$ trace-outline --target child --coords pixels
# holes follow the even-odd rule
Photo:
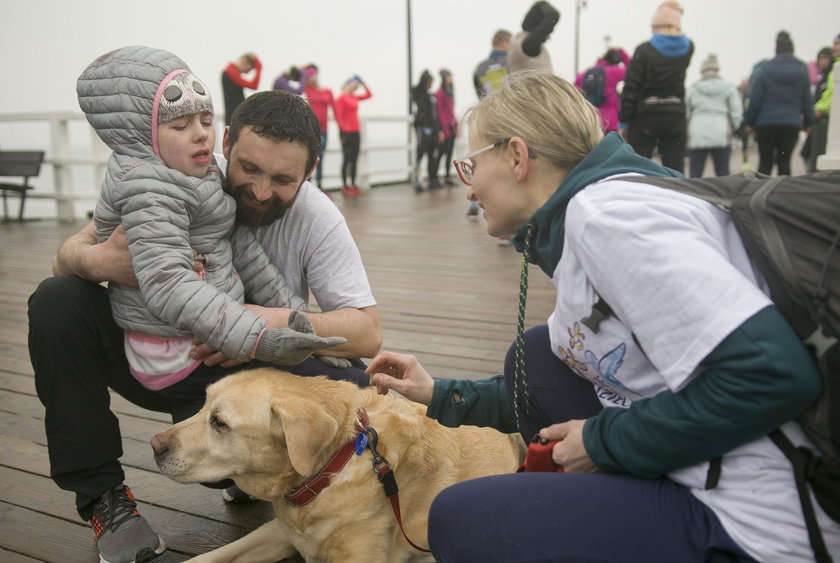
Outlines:
[[[125,350],[132,374],[146,387],[166,395],[178,393],[174,386],[195,372],[194,384],[201,384],[203,370],[212,370],[190,356],[194,336],[239,362],[254,359],[284,365],[297,364],[319,349],[343,344],[344,338],[317,338],[305,314],[294,310],[289,317],[289,328],[268,330],[264,320],[241,305],[244,299],[267,306],[308,310],[307,303],[292,292],[248,229],[234,227],[235,201],[222,190],[221,173],[211,157],[215,141],[212,103],[207,89],[180,59],[167,51],[134,45],[116,50],[97,58],[81,75],[76,86],[81,108],[101,139],[113,149],[93,219],[99,243],[107,239],[120,224],[124,226],[139,288],[109,283],[110,303],[117,324],[125,330]],[[199,273],[193,270],[194,260],[203,263]],[[193,413],[172,413],[178,419]]]
[[[353,197],[364,194],[356,185],[356,169],[360,146],[360,126],[358,116],[358,103],[369,98],[373,96],[366,84],[356,75],[345,82],[342,88],[342,92],[334,102],[334,114],[339,127],[343,154],[342,171],[342,188],[341,193],[346,196]],[[360,85],[365,89],[364,94],[356,95],[355,91]]]

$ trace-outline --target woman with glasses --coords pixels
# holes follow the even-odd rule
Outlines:
[[[705,201],[621,176],[673,176],[677,173],[636,154],[617,133],[602,134],[598,113],[571,83],[545,72],[513,74],[502,88],[483,99],[466,115],[470,153],[455,163],[470,200],[480,204],[491,236],[510,236],[523,256],[517,337],[508,354],[503,375],[477,381],[434,380],[413,356],[385,352],[373,359],[367,371],[382,394],[391,389],[428,406],[428,415],[449,426],[473,424],[555,441],[550,455],[563,473],[519,473],[466,481],[442,491],[430,510],[429,545],[437,561],[805,561],[813,557],[789,460],[765,435],[780,426],[794,444],[811,446],[794,420],[820,393],[820,376],[802,342],[771,303],[728,214]],[[523,331],[529,263],[538,266],[557,288],[556,306],[546,324]],[[840,526],[816,510],[831,553],[840,553]]]

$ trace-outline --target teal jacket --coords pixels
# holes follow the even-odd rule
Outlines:
[[[755,315],[730,334],[701,364],[704,372],[679,392],[663,392],[651,398],[635,401],[630,408],[608,407],[586,421],[583,431],[584,444],[591,459],[603,471],[625,473],[642,478],[656,478],[676,469],[696,464],[722,455],[734,448],[754,440],[796,417],[815,401],[820,391],[820,377],[812,358],[797,336],[775,307],[768,307]],[[551,277],[562,254],[566,206],[573,196],[587,185],[614,174],[636,172],[652,176],[679,176],[675,172],[637,155],[615,133],[611,133],[582,161],[572,170],[549,201],[517,232],[513,243],[522,252],[526,228],[532,229],[531,260]],[[478,381],[437,380],[427,415],[450,427],[465,424],[493,427],[505,432],[516,431],[515,418],[505,390],[504,376],[498,376]]]

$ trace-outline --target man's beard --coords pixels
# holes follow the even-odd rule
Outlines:
[[[223,190],[234,198],[236,205],[236,224],[253,228],[269,224],[281,218],[294,202],[294,198],[288,202],[284,202],[274,195],[259,208],[252,207],[247,201],[251,201],[249,189],[243,187],[235,188],[231,183],[227,175],[223,182]]]

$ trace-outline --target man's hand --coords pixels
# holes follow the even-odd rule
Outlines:
[[[384,352],[373,358],[365,371],[370,377],[370,383],[376,386],[378,394],[387,394],[391,388],[408,399],[428,406],[431,401],[434,389],[434,380],[414,356]]]
[[[138,283],[133,268],[124,229],[121,224],[104,243],[97,244],[94,226],[92,221],[78,233],[65,240],[53,260],[53,275],[75,275],[95,282],[114,281],[132,287],[137,287]]]
[[[548,440],[560,440],[554,446],[552,452],[552,458],[555,463],[563,467],[564,471],[568,473],[591,473],[599,470],[589,457],[583,444],[582,431],[585,420],[571,420],[564,423],[554,424],[540,430],[539,436]]]

